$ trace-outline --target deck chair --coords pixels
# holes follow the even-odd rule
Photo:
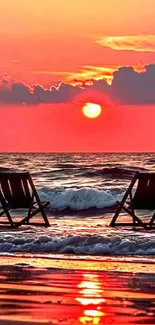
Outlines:
[[[49,201],[44,201],[43,203],[40,199],[29,172],[18,173],[10,172],[4,172],[0,174],[0,200],[1,206],[0,217],[4,215],[7,219],[7,221],[0,221],[0,224],[8,224],[12,227],[18,227],[24,224],[30,224],[39,225],[50,226],[49,222],[44,209],[49,203]],[[24,217],[18,222],[13,221],[10,212],[11,209],[20,209],[20,208],[24,209],[28,209],[27,217]],[[40,212],[44,221],[43,223],[32,223],[30,219]]]
[[[151,229],[155,220],[155,214],[154,212],[152,216],[149,221],[150,222],[145,223],[136,215],[135,210],[144,209],[151,210],[155,209],[155,173],[144,173],[136,172],[121,202],[117,202],[117,208],[115,213],[111,221],[110,226],[114,227],[117,226],[132,226],[136,227],[139,226],[144,228],[145,229]],[[131,216],[132,222],[129,223],[117,222],[116,221],[118,217],[122,210],[126,212]],[[135,193],[133,193],[133,189],[136,184],[138,184],[136,188]]]

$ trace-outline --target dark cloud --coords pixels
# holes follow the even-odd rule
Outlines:
[[[121,67],[118,71],[114,72],[114,76],[111,87],[111,95],[115,98],[118,103],[131,104],[155,103],[155,64],[145,65],[145,71],[140,73],[136,72],[132,67]]]
[[[22,83],[13,82],[10,84],[7,80],[3,79],[2,81],[2,85],[0,89],[0,101],[11,104],[20,104],[24,103],[29,104],[36,104],[36,101],[30,87]]]
[[[108,85],[105,80],[92,80],[90,85],[82,83],[79,85],[74,86],[69,84],[62,83],[57,86],[53,86],[47,89],[40,85],[32,85],[32,86],[13,80],[5,73],[1,79],[0,84],[0,102],[8,104],[24,104],[31,105],[29,104],[52,103],[61,103],[73,101],[76,97],[87,91],[98,91],[107,95],[117,104],[136,104],[155,103],[155,64],[145,65],[145,70],[139,73],[135,71],[133,67],[122,67],[115,71],[114,74],[113,80],[111,85]]]

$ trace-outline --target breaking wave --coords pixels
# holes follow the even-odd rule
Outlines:
[[[69,208],[70,209],[76,211],[84,210],[92,208],[100,209],[103,208],[110,207],[116,204],[116,202],[122,198],[123,191],[119,190],[101,190],[93,188],[75,188],[59,189],[43,188],[39,190],[40,197],[44,200],[49,200],[50,202],[50,209],[53,210],[64,210]]]
[[[81,255],[155,255],[155,238],[154,234],[150,234],[144,237],[143,233],[139,234],[135,232],[135,236],[131,235],[119,234],[114,234],[110,236],[106,234],[101,236],[93,235],[85,235],[77,236],[69,235],[66,237],[58,237],[51,234],[43,233],[39,235],[34,232],[27,231],[22,231],[14,233],[1,233],[0,238],[0,249],[1,255],[8,253],[24,252],[27,253],[53,253]]]

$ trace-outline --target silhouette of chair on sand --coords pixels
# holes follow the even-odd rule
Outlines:
[[[18,227],[24,224],[39,225],[48,227],[50,225],[44,209],[49,203],[49,201],[40,201],[40,199],[29,172],[21,172],[17,173],[11,172],[4,172],[0,174],[0,200],[1,206],[0,217],[5,216],[9,220],[5,221],[0,220],[0,224],[7,224],[13,227]],[[19,222],[15,222],[11,217],[10,210],[19,209],[21,208],[24,209],[28,209],[27,216],[22,218]],[[32,217],[36,216],[37,213],[41,213],[44,223],[35,222],[31,222]]]
[[[141,210],[145,209],[150,210],[155,210],[155,173],[144,173],[136,172],[130,184],[123,197],[121,202],[117,202],[117,208],[115,213],[109,225],[113,227],[118,226],[127,226],[142,227],[146,229],[152,229],[155,219],[155,211],[149,221],[144,223],[136,214],[135,210]],[[120,214],[123,209],[131,218],[132,220],[133,221],[129,223],[125,222],[116,222],[118,217],[120,218],[119,215]],[[135,192],[134,194],[133,190],[135,185],[137,185]]]

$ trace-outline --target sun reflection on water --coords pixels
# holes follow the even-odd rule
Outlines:
[[[83,276],[82,281],[78,284],[79,292],[79,296],[74,299],[83,306],[87,306],[87,309],[84,309],[83,314],[79,319],[80,323],[82,324],[86,324],[90,323],[96,325],[100,324],[101,318],[101,317],[105,316],[105,313],[101,310],[101,306],[105,301],[105,300],[102,296],[103,291],[102,287],[102,283],[99,280],[99,275],[93,274],[83,274]]]

